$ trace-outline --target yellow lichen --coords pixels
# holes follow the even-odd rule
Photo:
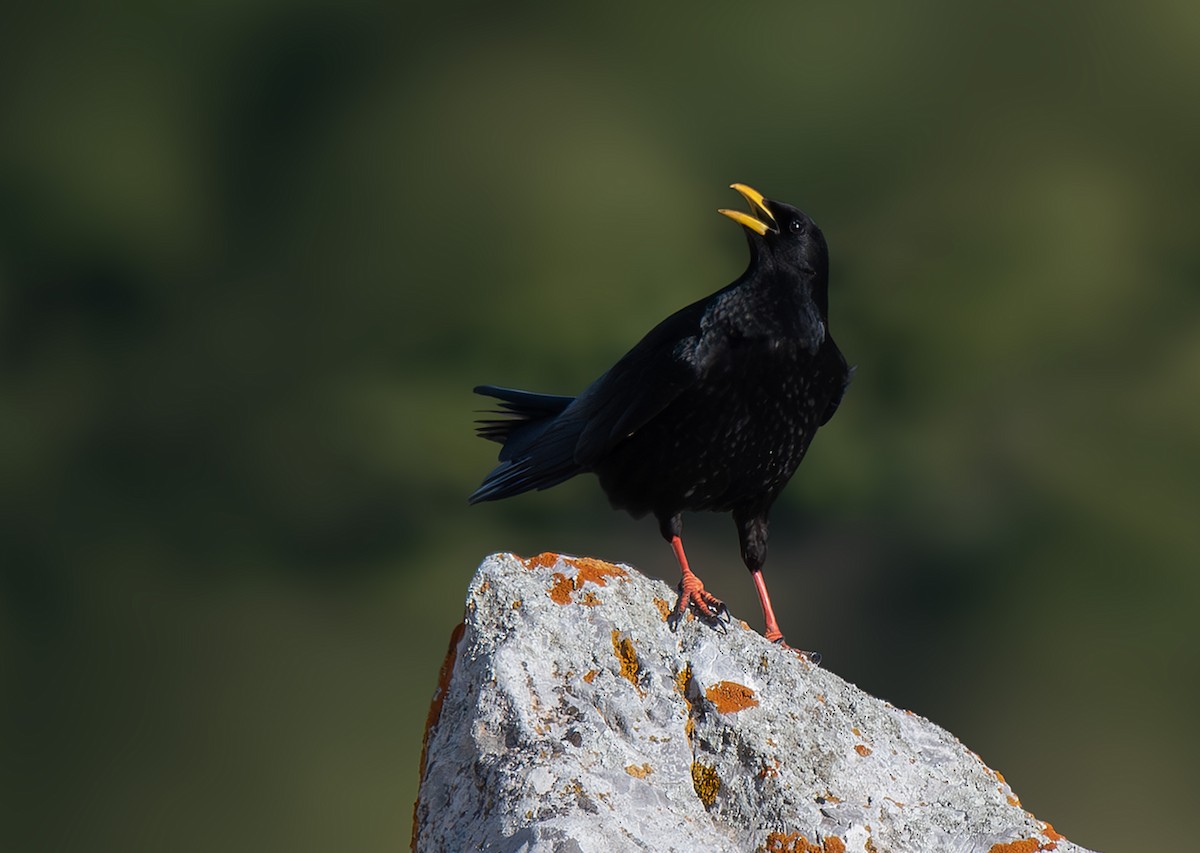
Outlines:
[[[691,767],[691,774],[695,791],[699,799],[706,808],[710,808],[715,801],[721,785],[720,778],[715,768],[694,761]]]
[[[649,763],[644,763],[641,765],[629,765],[624,768],[628,774],[636,778],[644,778],[653,772]]]
[[[684,699],[690,709],[692,704],[687,694],[689,683],[692,677],[692,670],[689,663],[675,675],[675,681],[676,689]]]
[[[640,671],[640,663],[631,639],[627,636],[622,636],[618,630],[612,629],[611,636],[614,652],[620,664],[620,675],[630,681],[638,690],[639,695],[642,691],[638,683],[638,675]]]

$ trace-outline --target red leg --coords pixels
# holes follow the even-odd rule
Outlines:
[[[771,642],[779,642],[783,640],[783,635],[780,630],[774,614],[765,582],[761,570],[756,570],[751,573],[764,615],[766,629],[763,636]]]
[[[702,581],[690,570],[680,536],[673,536],[670,541],[681,571],[680,594],[674,616],[681,619],[690,604],[694,605],[704,616],[712,618],[726,609],[723,603],[705,590]]]
[[[784,640],[775,617],[761,569],[751,572],[763,612],[766,629],[764,633],[765,638],[786,648],[791,648]],[[819,653],[792,649],[814,664],[819,664],[822,657]]]

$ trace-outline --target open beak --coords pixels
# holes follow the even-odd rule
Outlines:
[[[750,203],[752,212],[759,214],[759,218],[740,211],[719,208],[718,212],[761,235],[765,235],[770,230],[777,230],[774,216],[766,205],[763,195],[749,186],[735,182],[730,187],[737,191]]]

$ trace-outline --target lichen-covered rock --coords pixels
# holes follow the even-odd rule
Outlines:
[[[526,560],[499,553],[483,562],[469,588],[464,629],[456,632],[431,712],[414,828],[414,849],[423,853],[485,850],[557,853],[609,853],[623,850],[855,853],[1021,853],[1082,851],[1023,809],[1005,781],[947,732],[918,715],[895,708],[777,646],[736,620],[725,632],[690,617],[673,633],[666,622],[675,596],[670,588],[625,566],[549,553]]]

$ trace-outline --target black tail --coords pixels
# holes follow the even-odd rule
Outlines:
[[[480,437],[506,445],[500,456],[502,461],[513,454],[507,445],[511,439],[518,438],[522,432],[529,432],[526,428],[539,424],[544,427],[548,421],[558,415],[573,401],[573,397],[542,394],[486,385],[474,387],[474,393],[501,399],[502,410],[490,410],[489,414],[508,415],[502,419],[484,419],[477,421],[477,433]]]
[[[544,489],[562,482],[581,471],[574,459],[574,451],[582,426],[563,421],[558,418],[573,401],[574,397],[542,394],[492,386],[477,386],[473,392],[502,400],[500,409],[489,412],[507,417],[478,420],[477,435],[503,445],[499,455],[500,465],[489,474],[481,485],[468,499],[470,504],[504,498],[535,489]]]

